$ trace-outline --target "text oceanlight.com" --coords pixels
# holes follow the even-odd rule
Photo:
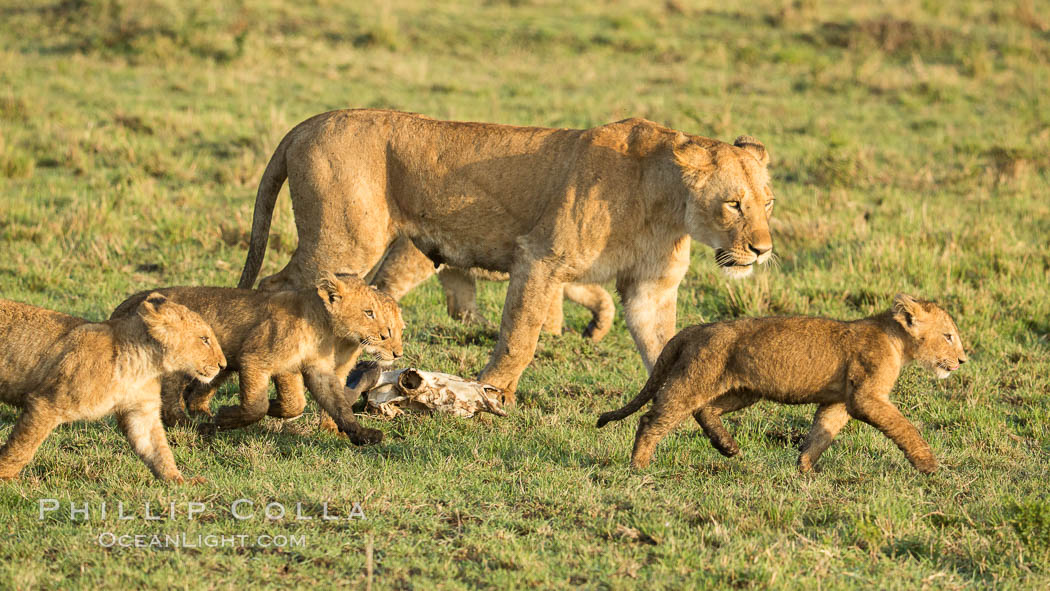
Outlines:
[[[159,549],[164,548],[218,548],[263,547],[290,548],[306,546],[306,535],[262,534],[258,535],[240,534],[188,534],[184,533],[170,534],[118,534],[111,532],[102,532],[96,538],[98,546],[107,547]]]

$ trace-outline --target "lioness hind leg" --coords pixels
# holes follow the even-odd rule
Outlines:
[[[434,263],[416,247],[409,238],[402,236],[395,240],[388,250],[385,256],[374,271],[374,276],[368,279],[376,288],[388,294],[398,301],[420,283],[436,273],[436,269]]]
[[[54,410],[44,403],[29,402],[18,419],[9,438],[0,450],[0,479],[11,479],[16,478],[21,469],[31,460],[39,446],[59,423]]]
[[[272,417],[287,419],[298,417],[302,414],[306,406],[305,387],[302,374],[297,372],[274,376],[273,380],[275,384],[276,398],[270,400],[267,414]]]
[[[472,324],[487,324],[486,320],[477,307],[476,294],[476,279],[467,271],[452,267],[444,266],[438,272],[438,277],[446,297],[447,311],[451,318]]]
[[[747,407],[755,403],[760,398],[750,393],[737,391],[722,395],[706,406],[694,412],[693,415],[716,450],[726,457],[732,457],[740,453],[739,446],[733,437],[725,428],[721,420],[721,415],[736,411]]]
[[[588,309],[592,315],[592,319],[581,335],[595,342],[599,342],[607,334],[611,328],[615,312],[615,306],[611,294],[599,285],[593,284],[565,283],[564,288],[564,297]]]
[[[168,445],[160,414],[160,409],[154,405],[145,405],[138,408],[117,413],[118,424],[135,452],[158,479],[180,483],[185,482],[175,463],[172,453]]]
[[[820,456],[831,444],[834,438],[850,419],[844,403],[820,404],[815,413],[811,428],[806,437],[800,446],[800,454],[798,460],[798,469],[804,473],[813,470]]]

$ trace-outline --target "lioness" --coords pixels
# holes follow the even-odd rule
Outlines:
[[[78,420],[94,420],[115,412],[120,426],[134,450],[158,479],[183,482],[167,443],[160,416],[160,375],[179,371],[210,382],[227,364],[213,331],[198,315],[158,294],[149,293],[126,318],[97,323],[26,304],[0,299],[0,401],[22,408],[22,412],[0,454],[0,479],[13,479],[32,458],[40,444],[57,425]]]
[[[212,325],[229,360],[229,368],[209,384],[189,383],[180,376],[166,376],[163,392],[164,414],[170,423],[186,419],[181,407],[184,389],[190,388],[185,397],[191,410],[209,414],[210,401],[217,387],[234,371],[238,372],[240,387],[240,405],[222,407],[215,416],[215,425],[221,429],[239,428],[257,422],[269,412],[276,416],[294,416],[302,412],[304,386],[309,389],[323,410],[333,417],[338,428],[355,444],[364,445],[381,441],[383,432],[359,426],[350,407],[357,400],[346,400],[344,394],[346,379],[363,347],[373,348],[389,360],[402,355],[400,314],[387,308],[375,290],[356,277],[326,274],[313,287],[294,291],[268,292],[218,287],[177,287],[155,290],[197,312]],[[130,297],[113,311],[112,318],[127,316],[145,296],[144,292]],[[272,377],[278,389],[278,399],[271,402],[266,394]]]
[[[441,121],[414,114],[375,110],[349,110],[324,113],[300,123],[281,140],[262,177],[256,200],[250,246],[239,287],[252,287],[261,267],[277,195],[288,178],[299,242],[290,262],[278,273],[261,281],[260,289],[280,289],[307,284],[319,270],[341,270],[363,275],[371,271],[397,236],[405,236],[432,261],[463,269],[478,268],[510,274],[498,345],[479,379],[507,391],[510,403],[519,378],[533,357],[538,335],[555,295],[566,282],[599,283],[615,278],[623,302],[627,324],[648,370],[675,329],[677,287],[688,268],[690,237],[716,248],[716,260],[731,276],[745,276],[771,256],[772,246],[768,223],[774,200],[767,171],[768,153],[759,140],[743,135],[732,144],[682,133],[642,119],[630,119],[586,130],[558,129]]]
[[[507,274],[486,271],[479,269],[465,270],[443,265],[438,268],[404,236],[394,242],[378,266],[371,281],[377,288],[399,300],[420,283],[436,272],[445,295],[448,314],[455,319],[470,323],[487,323],[477,307],[476,298],[476,279],[507,281]],[[563,297],[584,307],[592,313],[592,319],[581,335],[595,342],[601,341],[611,328],[615,311],[613,299],[605,289],[596,284],[565,283],[562,292],[556,293],[542,327],[543,332],[561,334],[563,327]]]
[[[651,376],[639,394],[623,408],[600,415],[597,427],[630,416],[652,398],[653,406],[639,421],[631,463],[636,469],[648,466],[656,444],[691,413],[717,450],[729,458],[740,450],[721,422],[720,415],[742,409],[761,399],[790,404],[818,404],[811,429],[802,444],[798,464],[800,471],[808,472],[851,416],[872,425],[889,437],[904,453],[915,469],[927,474],[935,471],[938,463],[918,431],[888,398],[904,364],[917,360],[944,379],[967,360],[956,325],[948,313],[935,304],[899,294],[891,310],[869,318],[848,322],[809,317],[750,318],[688,327],[673,338],[661,354]]]

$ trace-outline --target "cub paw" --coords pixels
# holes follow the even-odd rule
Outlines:
[[[353,444],[359,446],[363,446],[376,444],[382,441],[384,434],[379,430],[358,426],[354,429],[348,430],[343,430]]]
[[[938,468],[938,464],[935,458],[928,458],[930,459],[917,460],[914,465],[917,470],[923,474],[927,475],[935,473]]]

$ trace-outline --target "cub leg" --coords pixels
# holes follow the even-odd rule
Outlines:
[[[26,405],[21,415],[17,421],[9,438],[0,450],[0,480],[16,478],[21,469],[31,460],[39,446],[60,422],[54,409],[45,403],[37,401],[30,401]]]
[[[272,417],[287,419],[298,417],[303,413],[306,405],[304,378],[300,372],[289,373],[273,376],[276,390],[276,398],[270,400],[267,414]]]
[[[750,393],[740,392],[731,392],[717,398],[710,404],[694,412],[693,416],[717,451],[726,457],[732,457],[740,453],[739,446],[733,437],[725,428],[721,420],[721,415],[745,408],[755,403],[760,398]]]
[[[454,319],[473,324],[487,324],[486,320],[477,307],[476,296],[476,280],[468,271],[452,267],[444,266],[438,272],[438,277],[445,294],[448,314]]]
[[[564,288],[564,297],[588,309],[592,314],[592,319],[581,335],[595,342],[599,342],[608,332],[611,328],[615,312],[615,306],[611,295],[599,285],[595,284],[565,283]]]
[[[184,409],[184,396],[190,393],[191,386],[196,381],[182,374],[169,374],[161,377],[161,404],[160,411],[164,426],[169,427],[188,424],[192,422]]]
[[[694,394],[695,390],[681,378],[664,384],[656,394],[651,408],[640,420],[636,435],[631,462],[632,468],[643,469],[649,465],[656,445],[663,438],[676,426],[691,414],[698,406],[705,405],[710,396],[705,399]]]
[[[356,368],[358,359],[364,348],[359,346],[349,350],[343,350],[337,353],[334,359],[334,366],[333,374],[340,383],[346,385],[348,376]],[[363,380],[359,379],[355,388],[346,387],[344,394],[350,406],[357,402],[363,392],[376,384],[382,371],[377,363],[366,362],[361,364],[365,377],[373,380],[365,385]],[[322,406],[319,412],[319,423],[318,428],[322,431],[338,433],[339,429],[337,424]]]
[[[161,418],[160,408],[156,403],[150,402],[134,408],[118,412],[117,416],[118,424],[135,452],[149,468],[155,477],[161,480],[183,483],[184,479],[177,467],[167,441]]]
[[[798,468],[802,473],[810,472],[815,466],[820,456],[831,444],[834,438],[846,424],[850,417],[844,403],[820,404],[816,411],[811,428],[800,447],[800,454],[798,460]]]
[[[409,238],[403,236],[396,239],[390,247],[370,280],[372,285],[385,292],[398,301],[419,284],[434,274],[436,270],[434,263],[416,247]]]
[[[933,473],[937,468],[937,462],[928,444],[924,441],[919,432],[902,414],[897,407],[880,393],[878,397],[866,391],[863,384],[848,398],[847,409],[851,416],[871,425],[878,429],[889,438],[903,451],[910,462],[916,469],[925,474]]]
[[[554,264],[544,260],[527,260],[516,264],[512,272],[502,315],[499,341],[487,365],[479,376],[479,381],[485,382],[504,390],[504,403],[510,404],[515,401],[514,393],[521,374],[533,359],[540,331],[554,295],[562,291],[562,283],[555,280],[556,272]]]
[[[259,421],[265,416],[269,407],[268,389],[270,378],[270,372],[254,369],[251,364],[242,360],[242,365],[239,372],[240,388],[240,406],[227,406],[220,408],[215,417],[215,424],[222,429],[228,429],[241,428]]]
[[[184,390],[184,396],[187,408],[190,413],[210,417],[212,416],[211,408],[211,401],[219,386],[227,380],[230,375],[230,370],[223,370],[210,383],[206,384],[196,380],[191,380]]]
[[[344,432],[355,445],[366,445],[378,443],[382,440],[383,435],[381,431],[364,427],[358,424],[353,414],[352,407],[352,402],[347,400],[345,393],[345,378],[341,381],[333,374],[309,369],[305,374],[305,382],[317,402],[331,417],[338,427],[339,431]]]

